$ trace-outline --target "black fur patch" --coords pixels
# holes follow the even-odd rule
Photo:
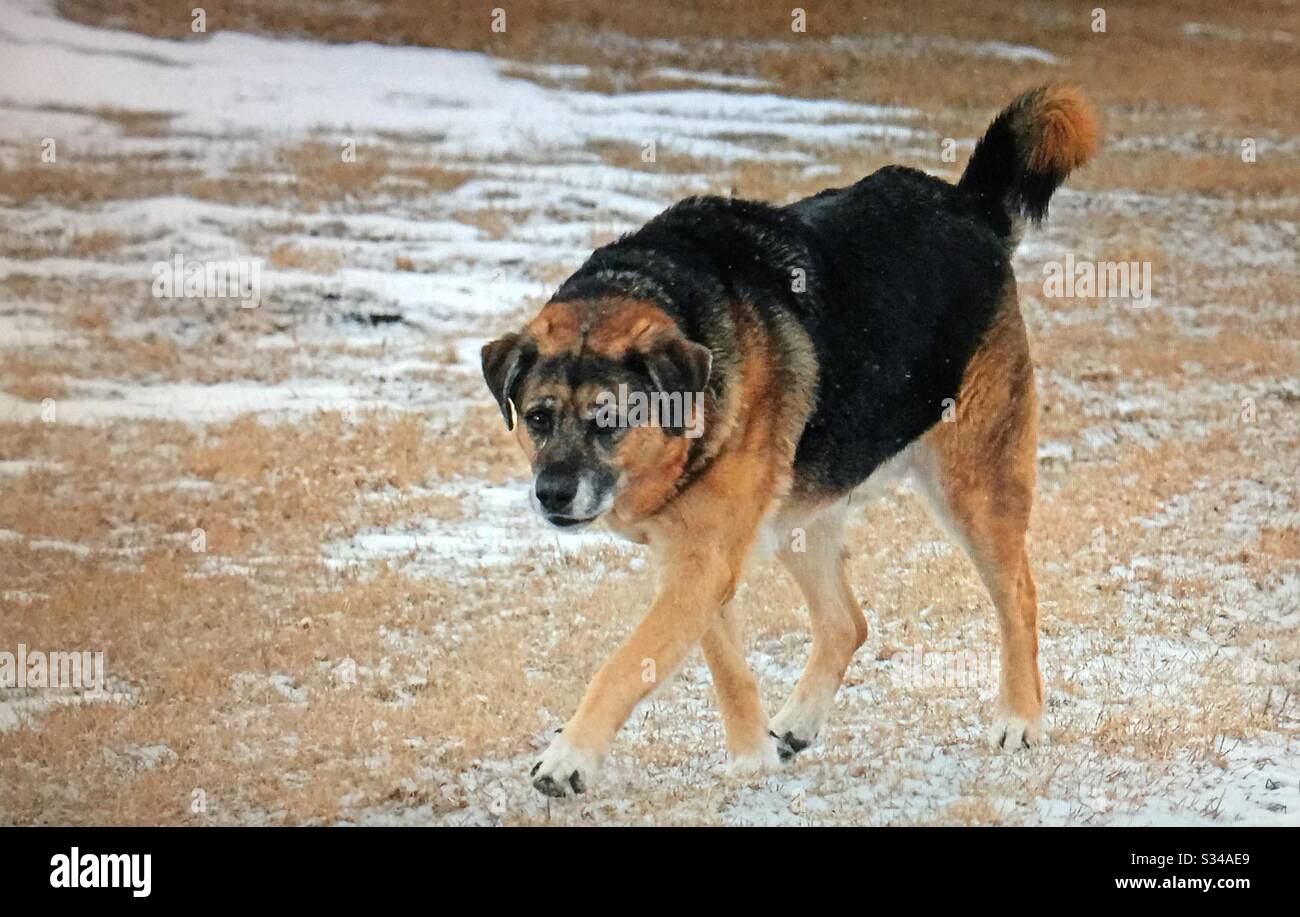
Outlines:
[[[851,488],[941,419],[945,399],[956,398],[965,369],[991,323],[1011,272],[1004,240],[967,195],[947,183],[906,167],[887,166],[851,187],[824,192],[786,208],[800,217],[819,266],[818,307],[814,320],[804,322],[815,344],[820,366],[817,407],[800,440],[796,457],[797,486],[802,490],[839,492]]]
[[[849,490],[940,419],[946,398],[955,398],[966,367],[994,316],[1000,296],[1011,277],[1005,230],[973,194],[917,171],[897,166],[882,169],[852,186],[827,191],[785,207],[713,197],[692,198],[679,203],[634,232],[597,251],[555,294],[556,301],[630,294],[653,301],[675,318],[688,338],[710,347],[716,357],[710,387],[719,392],[735,379],[729,310],[733,301],[748,304],[775,329],[783,318],[801,323],[814,344],[819,364],[816,406],[797,446],[796,489],[827,494]]]
[[[959,182],[959,187],[977,199],[986,217],[1001,235],[1008,236],[1021,216],[1039,224],[1046,216],[1050,198],[1066,177],[1064,173],[1035,170],[1029,166],[1034,148],[1041,140],[1041,126],[1034,117],[1035,108],[1043,99],[1046,89],[1036,89],[1022,94],[995,118],[979,141]]]

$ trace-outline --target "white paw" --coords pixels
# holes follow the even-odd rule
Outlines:
[[[580,749],[561,734],[554,739],[530,772],[534,788],[545,795],[553,797],[562,797],[584,793],[600,769],[601,759],[597,754]]]
[[[824,717],[817,712],[788,704],[771,720],[770,735],[777,741],[777,750],[781,761],[789,761],[799,752],[810,746],[819,733]]]
[[[988,733],[988,741],[993,747],[1009,752],[1024,748],[1031,748],[1046,744],[1048,737],[1043,725],[1041,717],[1033,719],[1004,714],[996,717]]]
[[[748,778],[772,773],[780,768],[781,760],[776,741],[770,740],[763,743],[759,750],[746,754],[733,756],[726,768],[728,776],[735,778]]]

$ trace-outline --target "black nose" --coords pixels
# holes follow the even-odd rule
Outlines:
[[[535,492],[539,503],[543,510],[549,514],[561,514],[570,507],[576,494],[578,486],[578,476],[575,470],[563,467],[552,467],[544,470],[536,477]]]

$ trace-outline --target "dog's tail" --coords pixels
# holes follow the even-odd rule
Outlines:
[[[1021,94],[995,118],[977,145],[957,186],[974,196],[1002,236],[1015,239],[1024,217],[1037,224],[1045,217],[1051,196],[1073,170],[1088,161],[1099,141],[1096,114],[1088,101],[1075,89],[1058,86],[1043,86]]]

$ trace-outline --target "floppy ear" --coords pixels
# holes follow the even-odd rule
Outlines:
[[[678,334],[655,345],[644,355],[645,366],[656,390],[669,393],[678,392],[685,394],[703,393],[709,379],[712,362],[712,352],[708,347],[690,341]],[[683,435],[684,428],[672,427],[668,431],[673,435]]]
[[[702,392],[709,379],[712,361],[712,354],[709,348],[679,336],[675,336],[653,346],[644,357],[651,380],[657,390],[668,392]]]
[[[488,386],[499,406],[508,430],[514,430],[513,400],[518,383],[536,358],[536,349],[518,333],[511,333],[484,345],[481,351],[482,370]]]

